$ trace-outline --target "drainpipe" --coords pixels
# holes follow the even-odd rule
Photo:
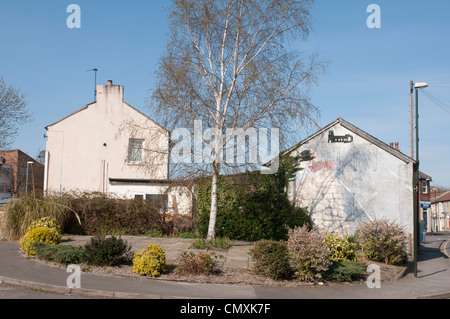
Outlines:
[[[46,150],[45,153],[45,162],[44,179],[44,196],[47,196],[48,194],[48,178],[49,160],[49,151]]]

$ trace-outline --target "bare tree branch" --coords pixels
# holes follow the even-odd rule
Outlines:
[[[0,77],[0,128],[1,132],[0,137],[0,148],[4,149],[12,144],[16,135],[18,134],[18,126],[26,123],[30,121],[31,117],[28,112],[26,97],[19,90],[7,85],[5,82],[3,77]]]

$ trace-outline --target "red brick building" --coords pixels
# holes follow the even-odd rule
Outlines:
[[[420,205],[419,214],[419,220],[423,220],[427,221],[427,226],[429,231],[429,213],[431,206],[431,197],[432,199],[430,183],[432,182],[432,178],[422,172],[419,172],[419,201]]]
[[[14,198],[27,191],[30,193],[34,192],[36,194],[40,195],[43,191],[43,186],[44,166],[32,157],[19,150],[12,150],[8,151],[0,151],[0,204],[6,202],[12,198]],[[28,191],[27,188],[27,170],[28,172]]]

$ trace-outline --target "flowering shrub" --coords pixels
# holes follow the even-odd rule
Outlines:
[[[145,248],[134,254],[133,263],[133,271],[143,276],[159,277],[163,273],[165,273],[168,269],[165,253],[164,249],[158,245],[151,244]]]
[[[179,265],[177,269],[177,273],[185,275],[190,275],[205,274],[209,275],[213,273],[215,268],[217,265],[217,257],[212,254],[207,250],[197,253],[196,254],[192,252],[182,252]]]
[[[60,231],[60,230],[55,219],[51,217],[43,217],[43,218],[33,221],[27,229],[26,232],[28,232],[33,229],[41,227],[50,228],[57,230],[59,233]]]
[[[289,230],[288,249],[291,262],[295,271],[295,276],[301,280],[306,281],[315,281],[321,279],[323,274],[331,264],[330,257],[331,251],[325,243],[325,236],[316,230],[309,230],[309,225],[303,225],[305,226]]]
[[[356,251],[359,245],[356,243],[349,242],[348,237],[343,237],[336,235],[332,234],[327,236],[325,239],[325,243],[331,251],[330,259],[333,261],[356,261]]]
[[[256,242],[250,252],[252,258],[255,262],[254,267],[254,273],[271,278],[275,280],[287,279],[291,274],[289,259],[289,255],[286,243],[284,242],[265,240]]]
[[[384,219],[380,220],[376,220],[368,223],[363,223],[359,230],[358,240],[365,255],[369,259],[373,261],[384,262],[387,264],[398,265],[402,264],[405,260],[407,255],[407,237],[402,227],[395,223]]]
[[[56,245],[61,242],[61,235],[58,230],[54,228],[42,227],[39,227],[32,229],[25,234],[20,240],[20,249],[28,256],[35,254],[35,248],[33,244],[36,242],[39,242],[47,244]]]

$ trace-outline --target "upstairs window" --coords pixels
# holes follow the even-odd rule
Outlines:
[[[143,162],[143,152],[144,140],[140,139],[130,139],[129,141],[128,154],[128,163],[134,164],[138,164]]]
[[[423,194],[427,194],[428,192],[428,188],[427,181],[422,181],[422,192]]]

